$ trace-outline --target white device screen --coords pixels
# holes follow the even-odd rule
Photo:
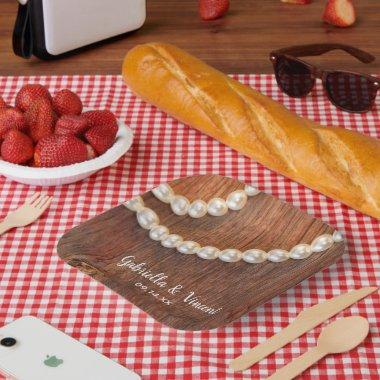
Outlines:
[[[35,317],[27,316],[16,320],[0,329],[0,372],[8,378],[20,380],[82,380],[86,379],[97,380],[111,379],[116,380],[136,380],[141,379],[138,375],[65,334]]]

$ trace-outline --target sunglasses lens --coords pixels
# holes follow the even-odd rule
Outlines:
[[[274,67],[277,82],[281,89],[288,95],[292,97],[302,97],[307,95],[312,89],[314,85],[315,81],[313,77],[309,67],[301,62],[283,56],[279,56],[276,60]]]
[[[362,112],[370,110],[375,100],[377,89],[373,82],[367,78],[363,76],[355,74],[340,72],[334,72],[328,74],[326,78],[326,89],[331,100],[335,105],[342,109],[352,112]]]

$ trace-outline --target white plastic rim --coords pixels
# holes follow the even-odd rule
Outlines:
[[[76,182],[85,178],[100,170],[113,164],[128,151],[132,144],[133,140],[133,131],[123,123],[119,121],[119,127],[114,145],[106,151],[103,155],[87,161],[66,166],[50,168],[38,168],[19,165],[10,163],[0,159],[0,174],[17,182],[30,185],[43,186],[56,186]]]

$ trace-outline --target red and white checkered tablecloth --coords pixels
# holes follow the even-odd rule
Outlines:
[[[111,109],[115,114],[134,129],[135,141],[130,151],[114,165],[79,183],[48,189],[48,193],[54,196],[54,202],[43,218],[29,227],[16,229],[0,237],[0,325],[6,324],[21,316],[31,314],[39,317],[96,350],[141,374],[144,379],[264,379],[278,368],[315,345],[320,329],[315,329],[243,373],[235,374],[228,369],[228,361],[284,328],[303,309],[328,298],[358,287],[380,285],[380,223],[322,195],[266,169],[260,165],[212,139],[178,122],[149,105],[142,102],[130,93],[119,76],[67,76],[61,77],[0,77],[0,94],[8,101],[13,101],[17,90],[27,82],[42,82],[52,91],[67,87],[79,93],[86,107]],[[228,326],[211,331],[197,332],[176,331],[158,323],[127,301],[102,285],[63,262],[56,254],[56,245],[59,238],[72,227],[160,183],[180,177],[200,173],[217,173],[255,184],[258,188],[298,207],[343,231],[348,238],[349,254],[336,264],[312,277]],[[302,379],[379,379],[380,357],[380,297],[375,293],[339,315],[361,315],[369,319],[371,327],[370,335],[362,345],[348,353],[328,357],[303,375]],[[300,100],[290,99],[279,91],[271,75],[241,75],[237,78],[285,104],[290,109],[302,115],[326,124],[355,129],[380,139],[380,105],[378,100],[376,111],[361,115],[341,112],[331,105],[320,86],[308,97]],[[0,178],[0,217],[5,216],[9,210],[21,204],[26,197],[38,189]]]

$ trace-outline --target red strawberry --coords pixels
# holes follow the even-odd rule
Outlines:
[[[356,19],[355,9],[352,0],[328,0],[326,7],[323,14],[323,20],[328,23],[340,27],[346,27],[350,26],[354,24]]]
[[[46,98],[42,98],[36,100],[29,108],[25,115],[26,120],[29,127],[29,133],[31,138],[36,142],[54,132],[55,118],[51,103]]]
[[[0,109],[4,109],[8,107],[5,101],[4,101],[2,97],[0,97]]]
[[[117,120],[115,116],[111,111],[105,109],[103,110],[97,110],[84,112],[82,115],[88,122],[90,128],[94,126],[104,125],[108,125],[113,127],[118,128],[118,125]]]
[[[64,89],[56,93],[53,99],[53,106],[54,110],[59,116],[64,115],[80,115],[82,111],[83,107],[82,103],[78,95],[68,89]]]
[[[57,122],[55,128],[55,134],[66,135],[64,134],[80,135],[88,129],[88,121],[84,117],[75,115],[63,115]]]
[[[0,114],[0,138],[3,138],[8,131],[12,129],[20,130],[24,130],[27,126],[25,118],[21,111],[12,107],[3,110]]]
[[[118,129],[118,124],[116,119],[113,113],[107,110],[99,110],[97,111],[90,111],[83,113],[83,117],[87,119],[89,123],[90,129],[85,133],[85,137],[90,144],[100,156],[102,154],[106,151],[113,145]]]
[[[18,130],[12,129],[6,134],[3,142],[1,146],[1,155],[4,160],[12,163],[19,164],[24,164],[33,158],[34,150],[33,143],[31,139],[26,135]]]
[[[225,15],[227,12],[229,8],[229,0],[199,0],[199,9],[200,17],[204,20],[213,20],[221,17]]]
[[[87,153],[87,159],[89,160],[97,157],[97,154],[90,144],[86,144],[87,151],[88,155]]]
[[[55,167],[74,164],[87,160],[88,154],[86,144],[75,136],[71,135],[50,135],[40,140],[37,144],[35,149],[34,158],[35,166],[40,167]]]
[[[100,155],[107,151],[114,143],[117,131],[117,129],[113,129],[108,126],[94,126],[89,130],[85,133],[85,137],[90,144],[94,149]]]
[[[15,103],[16,107],[20,109],[25,112],[33,102],[34,102],[38,99],[43,98],[47,100],[51,101],[51,96],[47,88],[39,84],[27,84],[20,89],[16,97]]]
[[[313,1],[311,0],[280,0],[285,3],[298,4],[302,5],[309,4]]]

